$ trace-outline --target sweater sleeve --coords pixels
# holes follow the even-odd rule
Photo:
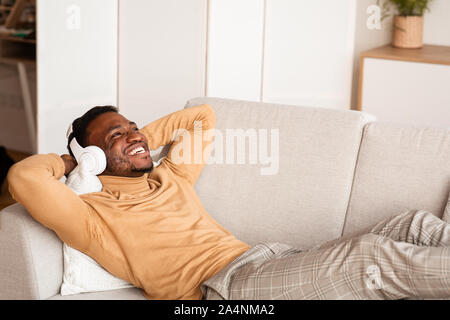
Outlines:
[[[93,216],[93,209],[89,206],[67,186],[59,180],[64,174],[65,167],[64,162],[57,154],[47,154],[45,155],[34,155],[23,160],[12,166],[8,173],[8,178],[9,190],[13,198],[18,202],[23,205],[32,217],[40,223],[56,232],[60,239],[71,246],[80,250],[87,247],[89,243],[89,229],[92,224]]]
[[[206,163],[209,157],[214,136],[215,116],[213,108],[208,103],[174,112],[145,126],[141,131],[147,137],[149,148],[153,150],[173,142],[168,154],[168,156],[162,161],[177,174],[187,179],[190,183],[194,184]]]

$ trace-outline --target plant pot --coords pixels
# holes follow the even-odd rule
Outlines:
[[[392,46],[400,48],[411,48],[409,49],[422,48],[423,46],[423,29],[424,21],[423,16],[394,16],[394,24],[393,41]]]

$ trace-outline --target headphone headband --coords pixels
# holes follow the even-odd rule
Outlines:
[[[66,138],[68,139],[70,135],[73,131],[73,124],[71,123],[66,133]]]

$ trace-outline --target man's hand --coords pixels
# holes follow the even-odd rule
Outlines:
[[[71,172],[77,165],[77,161],[71,156],[67,154],[60,155],[63,160],[65,165],[65,176],[68,176]]]

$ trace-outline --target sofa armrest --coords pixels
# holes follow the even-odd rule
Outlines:
[[[62,243],[55,233],[34,220],[27,212],[23,206],[16,203],[0,211],[0,299],[46,299],[58,293],[62,282],[63,270],[63,258]]]

